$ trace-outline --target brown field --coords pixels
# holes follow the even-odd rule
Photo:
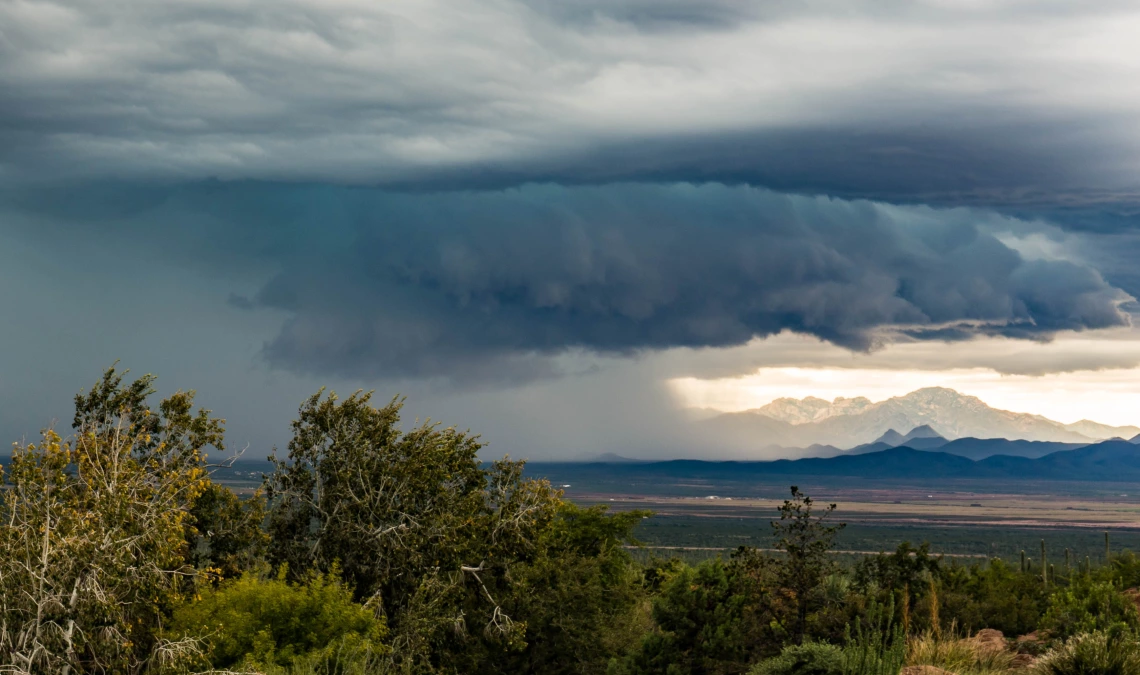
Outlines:
[[[933,492],[917,489],[867,489],[835,492],[816,499],[819,504],[834,502],[839,506],[837,516],[845,522],[884,525],[920,524],[930,526],[984,525],[988,526],[1140,529],[1140,500],[1130,496],[1089,498],[1035,495],[965,492]],[[590,493],[576,493],[572,499],[584,503],[606,503],[617,509],[649,509],[662,516],[679,515],[715,518],[770,518],[782,501],[775,499],[747,498],[676,497],[653,495]]]

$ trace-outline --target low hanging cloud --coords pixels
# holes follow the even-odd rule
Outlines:
[[[339,194],[334,218],[323,223],[322,246],[300,245],[281,258],[281,270],[254,296],[233,298],[239,307],[281,310],[289,317],[280,334],[264,347],[270,363],[290,369],[374,377],[525,378],[557,372],[552,357],[578,352],[621,355],[679,347],[727,347],[788,330],[814,336],[852,350],[868,350],[897,338],[951,340],[992,335],[1044,340],[1058,332],[1126,326],[1129,320],[1120,305],[1131,298],[1080,261],[1024,257],[994,236],[1010,219],[975,210],[897,206],[711,185],[620,185],[603,187],[529,186],[511,191],[408,195],[359,190]]]

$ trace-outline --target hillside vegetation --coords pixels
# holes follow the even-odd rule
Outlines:
[[[628,552],[636,525],[652,514],[573,505],[546,481],[527,478],[519,461],[480,462],[478,436],[430,424],[402,429],[399,399],[377,406],[365,392],[342,398],[322,390],[301,404],[287,449],[276,454],[259,490],[243,498],[213,480],[211,458],[225,456],[224,423],[196,405],[193,391],[153,402],[151,376],[130,382],[113,369],[77,398],[69,436],[47,429],[38,443],[18,445],[4,468],[0,523],[0,673],[153,674],[574,673],[620,675],[870,673],[1140,673],[1136,588],[1140,583],[1140,558],[1106,548],[1103,565],[1036,550],[1013,565],[996,560],[964,566],[932,555],[927,547],[901,542],[896,551],[842,567],[831,552],[841,524],[835,505],[819,505],[795,487],[771,516],[771,553],[749,547],[693,566],[676,559],[638,562]]]

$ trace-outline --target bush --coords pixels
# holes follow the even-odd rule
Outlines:
[[[909,640],[907,647],[907,665],[930,665],[961,675],[985,675],[1005,673],[1012,668],[1014,655],[1003,649],[995,649],[971,639],[961,639],[954,637],[943,638],[931,632]]]
[[[255,675],[377,675],[400,672],[393,664],[391,654],[379,652],[375,649],[351,639],[345,639],[317,653],[297,658],[289,667],[263,667],[264,672]]]
[[[1124,595],[1120,587],[1109,581],[1095,581],[1086,578],[1077,580],[1070,586],[1054,593],[1042,622],[1042,627],[1048,630],[1053,637],[1064,639],[1083,633],[1112,630],[1134,630],[1140,626],[1140,615],[1131,600]]]
[[[1133,635],[1126,631],[1118,629],[1109,631],[1100,631],[1083,635],[1070,639],[1061,647],[1049,653],[1038,662],[1035,669],[1040,675],[1140,675],[1140,646]]]
[[[939,591],[940,613],[944,627],[952,621],[965,631],[975,631],[986,628],[996,629],[1008,635],[1021,635],[1036,630],[1048,605],[1048,590],[1035,575],[1022,573],[1016,568],[997,558],[988,562],[967,566],[954,564],[943,567],[939,573]],[[921,628],[935,628],[921,622]]]
[[[741,673],[762,657],[778,654],[780,642],[770,635],[769,616],[758,603],[764,596],[759,584],[771,578],[763,576],[766,569],[759,561],[735,559],[729,562],[717,558],[702,563],[696,567],[682,566],[666,573],[652,602],[652,618],[658,629],[645,634],[639,647],[623,659],[615,659],[608,671],[614,675],[655,675],[659,673]]]
[[[203,593],[200,600],[181,606],[173,615],[171,633],[204,638],[208,646],[208,657],[213,668],[227,668],[241,664],[260,667],[289,666],[302,660],[313,664],[338,658],[345,653],[382,653],[387,650],[382,643],[386,633],[386,625],[369,610],[353,601],[349,590],[332,575],[314,578],[304,584],[289,584],[282,578],[266,580],[247,574],[239,579]]]
[[[847,627],[844,651],[844,672],[848,675],[895,675],[903,665],[906,653],[906,639],[901,627],[895,622],[892,610],[876,603],[871,603],[863,616],[857,618]]]
[[[786,648],[777,656],[758,663],[750,669],[749,675],[843,675],[845,670],[843,650],[837,646],[825,643],[809,642],[800,645],[793,645]]]

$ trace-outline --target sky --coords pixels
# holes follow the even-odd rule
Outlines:
[[[113,3],[13,0],[0,4],[0,354],[0,434],[14,442],[69,419],[70,398],[114,362],[136,374],[156,373],[160,392],[195,388],[201,403],[228,420],[229,444],[258,456],[285,444],[298,404],[317,389],[374,390],[378,402],[405,395],[407,422],[427,418],[482,433],[489,455],[568,460],[610,451],[637,457],[714,455],[690,421],[706,414],[758,407],[780,396],[894,396],[922,386],[951,386],[1000,407],[1070,421],[1140,424],[1140,123],[1139,8],[1132,2],[825,0],[749,3],[732,0],[387,0],[125,0]]]

